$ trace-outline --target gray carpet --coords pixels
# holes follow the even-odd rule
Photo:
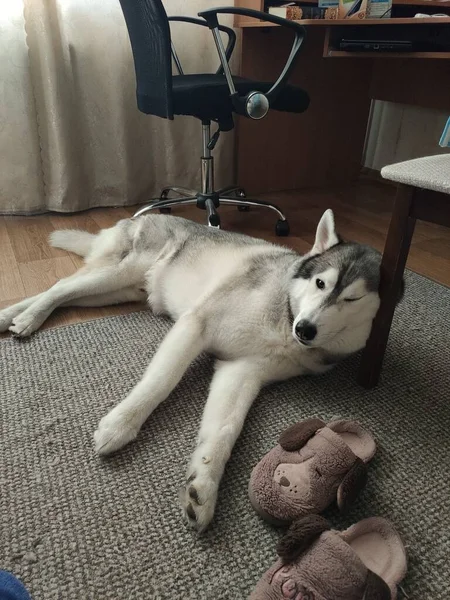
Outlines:
[[[374,432],[380,448],[371,468],[368,487],[345,519],[331,509],[327,515],[336,527],[345,526],[365,516],[385,515],[394,521],[407,544],[410,566],[404,589],[413,600],[448,600],[450,593],[450,291],[416,275],[408,275],[406,298],[398,311],[391,337],[382,383],[377,390],[366,392],[355,383],[356,358],[323,377],[298,379],[267,388],[253,408],[227,470],[213,528],[200,539],[183,526],[176,495],[194,440],[211,374],[211,362],[206,356],[198,359],[173,395],[149,420],[137,442],[110,459],[101,460],[93,454],[92,434],[101,416],[131,390],[170,324],[145,312],[42,332],[23,342],[7,339],[0,341],[0,429],[0,566],[18,575],[30,589],[34,600],[196,599],[243,600],[272,561],[279,532],[260,521],[249,506],[246,490],[250,469],[274,443],[280,431],[295,421],[314,415],[327,419],[337,416],[358,419]]]

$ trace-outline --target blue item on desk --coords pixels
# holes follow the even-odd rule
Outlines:
[[[450,147],[450,117],[449,117],[443,131],[439,144],[442,147]]]

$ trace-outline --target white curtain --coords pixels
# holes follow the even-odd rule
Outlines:
[[[136,107],[134,70],[127,31],[118,0],[0,0],[0,214],[26,214],[47,211],[73,212],[93,207],[135,204],[157,196],[161,187],[168,183],[197,187],[201,149],[201,134],[199,122],[191,117],[175,117],[175,122],[141,114]],[[211,72],[218,67],[218,59],[209,29],[175,23],[172,27],[173,38],[185,72]],[[232,183],[233,134],[224,134],[215,152],[218,184]],[[211,4],[206,0],[164,0],[168,15],[179,14],[193,16]],[[233,17],[227,17],[222,23],[230,24]]]
[[[449,152],[449,150],[441,148],[438,144],[449,114],[446,112],[405,105],[376,101],[372,108],[372,116],[367,138],[364,165],[374,170],[380,170],[383,166],[415,158]]]

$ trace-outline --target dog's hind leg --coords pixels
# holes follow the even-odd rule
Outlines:
[[[96,295],[109,294],[123,288],[136,285],[140,282],[135,281],[136,275],[132,270],[128,270],[117,265],[93,268],[85,267],[73,275],[59,281],[47,291],[34,298],[32,303],[28,305],[24,311],[15,316],[9,329],[15,335],[22,337],[29,335],[39,328],[55,308],[64,304],[69,304],[77,299]]]
[[[95,307],[113,305],[128,302],[145,302],[147,298],[147,294],[145,290],[137,286],[123,288],[123,289],[103,294],[99,294],[78,298],[62,303],[61,306],[72,306]],[[0,311],[0,333],[7,331],[12,325],[14,320],[19,314],[23,312],[42,296],[42,293],[37,295],[23,300]]]
[[[202,532],[210,523],[213,517],[221,478],[235,443],[242,429],[247,413],[258,394],[264,382],[264,371],[259,364],[247,359],[230,362],[219,362],[216,372],[213,378],[199,433],[198,445],[192,457],[187,474],[187,482],[180,492],[183,514],[190,525]]]
[[[0,311],[0,333],[6,332],[12,324],[15,317],[24,311],[36,301],[43,294],[39,294],[32,297],[27,298],[15,304],[1,310]]]
[[[110,411],[100,422],[94,436],[97,452],[101,454],[108,454],[119,449],[136,437],[142,425],[159,404],[164,401],[178,383],[190,364],[205,348],[205,341],[203,335],[203,324],[200,317],[193,313],[187,313],[180,317],[163,341],[141,380],[123,401]]]
[[[140,287],[132,286],[111,292],[102,294],[98,294],[74,299],[64,303],[60,306],[70,306],[93,307],[107,306],[129,302],[145,302],[148,296],[146,290]]]

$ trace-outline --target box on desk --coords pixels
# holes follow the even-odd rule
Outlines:
[[[337,2],[332,0],[329,6],[311,6],[311,4],[306,4],[299,2],[283,6],[269,7],[268,12],[274,15],[291,20],[318,19],[337,19]]]
[[[392,8],[392,0],[318,0],[317,7],[299,0],[298,1],[275,6],[268,6],[268,13],[291,20],[314,19],[325,19],[329,20],[342,19],[388,18]]]
[[[367,18],[390,18],[392,10],[392,0],[368,0]]]
[[[347,19],[358,20],[365,19],[367,14],[368,0],[339,0],[338,13],[338,19]]]

